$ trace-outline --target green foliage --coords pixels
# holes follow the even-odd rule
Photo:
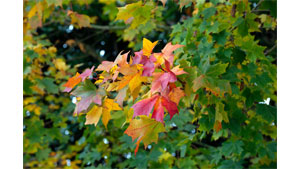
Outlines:
[[[165,6],[157,1],[95,0],[82,1],[56,0],[24,1],[23,97],[24,168],[277,168],[277,94],[276,51],[273,47],[276,43],[276,1],[264,1],[254,8],[253,4],[258,1],[220,0],[209,1],[195,0],[166,1]],[[178,106],[179,112],[171,120],[169,115],[164,117],[165,132],[158,134],[158,142],[149,144],[145,150],[142,146],[134,157],[135,142],[124,133],[132,116],[129,108],[136,102],[131,99],[124,103],[123,110],[113,111],[106,130],[101,120],[97,125],[85,125],[86,116],[73,116],[75,105],[69,94],[63,93],[64,85],[69,78],[88,67],[97,66],[104,60],[113,60],[118,53],[129,48],[135,51],[142,49],[142,40],[144,36],[154,41],[160,40],[154,52],[170,41],[174,44],[186,45],[175,52],[175,65],[180,65],[188,74],[179,75],[176,85],[181,87],[185,94]],[[103,90],[95,88],[93,79],[85,81],[84,85],[75,89],[74,93],[82,97],[96,94],[107,95]],[[137,99],[140,100],[148,89],[144,85]],[[66,33],[71,23],[74,27],[72,33]],[[106,48],[106,54],[102,57],[97,53]],[[115,98],[118,93],[113,93],[108,98]],[[116,54],[109,53],[110,47]],[[267,8],[271,13],[263,11]],[[269,104],[264,103],[269,98]],[[107,44],[101,45],[104,40]]]

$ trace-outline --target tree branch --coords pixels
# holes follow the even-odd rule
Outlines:
[[[122,26],[117,26],[101,25],[96,25],[92,24],[91,23],[90,28],[104,30],[123,30],[129,27],[128,25]],[[165,30],[170,30],[170,26],[157,24],[157,26],[156,24],[157,28]]]
[[[106,30],[122,30],[127,28],[127,26],[116,26],[102,25],[97,25],[91,24],[90,27],[95,29]]]
[[[254,12],[256,9],[264,0],[260,0],[257,4],[251,11],[252,12]]]

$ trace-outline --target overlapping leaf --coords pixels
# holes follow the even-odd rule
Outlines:
[[[158,134],[165,131],[165,129],[162,123],[152,119],[147,116],[141,115],[143,116],[139,116],[139,119],[134,119],[131,121],[129,126],[124,133],[133,138],[131,139],[133,140],[137,139],[136,145],[137,145],[135,149],[135,154],[136,154],[139,148],[139,145],[142,140],[144,144],[145,149],[150,143],[154,142],[157,143],[158,139]]]
[[[101,88],[97,89],[95,85],[89,80],[85,80],[85,81],[82,85],[77,87],[71,94],[77,97],[80,97],[80,101],[76,103],[76,107],[74,113],[76,115],[77,115],[83,111],[87,110],[91,103],[95,103],[99,105],[103,104],[102,103],[102,96],[106,95],[105,94],[105,91]]]

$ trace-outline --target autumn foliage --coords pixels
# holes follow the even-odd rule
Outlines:
[[[276,168],[277,162],[277,67],[276,36],[277,26],[276,1],[242,0],[75,0],[25,0],[23,14],[23,89],[24,97],[23,102],[24,168],[183,168]]]

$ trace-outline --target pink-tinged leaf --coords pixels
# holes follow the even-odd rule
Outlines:
[[[133,105],[132,107],[134,110],[133,118],[140,115],[147,115],[147,117],[150,113],[154,105],[159,97],[158,95],[155,95],[147,99],[142,100]]]
[[[143,55],[143,51],[139,51],[141,52],[135,52],[135,56],[133,58],[133,63],[132,63],[133,65],[137,64],[141,64],[143,65],[143,69],[144,69],[142,73],[142,76],[152,76],[152,72],[153,73],[155,69],[155,65],[154,62],[156,61],[156,57],[155,59],[154,55],[150,55],[149,58],[147,56]]]
[[[109,72],[111,68],[112,69],[114,65],[114,62],[107,61],[103,61],[97,68],[96,70],[99,71],[104,71]]]
[[[166,72],[168,73],[164,73],[159,79],[159,81],[161,81],[162,90],[164,90],[167,86],[170,81],[172,83],[177,81],[176,75],[175,74],[171,72]]]
[[[175,44],[177,45],[172,45],[170,41],[164,48],[162,51],[163,54],[164,52],[164,55],[172,55],[172,52],[177,49],[182,47],[185,45]]]
[[[94,70],[94,66],[90,69],[86,69],[82,74],[81,73],[79,77],[81,77],[82,81],[83,81],[92,74],[93,70]]]
[[[114,62],[106,61],[104,61],[98,66],[96,70],[99,71],[103,71],[110,72],[111,69],[118,64],[119,66],[123,66],[128,64],[127,61],[127,59],[129,52],[126,53],[122,55],[121,53],[123,52],[120,52]]]
[[[148,76],[148,77],[152,76],[152,74],[154,71],[155,70],[154,63],[150,62],[147,62],[143,67],[144,71],[143,69],[142,76]]]
[[[122,88],[119,92],[116,97],[116,101],[122,108],[123,106],[123,102],[126,96],[126,92],[128,88],[124,87],[126,88]]]
[[[114,66],[117,64],[121,67],[128,64],[127,61],[127,59],[129,52],[128,52],[124,54],[120,54],[124,51],[121,51],[116,58],[114,62]]]
[[[162,105],[166,108],[170,115],[170,120],[171,120],[173,116],[177,113],[178,113],[178,109],[176,103],[173,102],[164,97],[162,97]]]
[[[99,105],[102,105],[102,100],[100,95],[98,94],[93,98],[93,102]]]
[[[185,45],[178,45],[180,44],[172,45],[171,42],[169,42],[164,48],[162,51],[163,55],[166,60],[170,62],[171,65],[173,65],[174,58],[173,51],[184,46]]]
[[[86,97],[81,98],[81,100],[76,104],[76,108],[74,112],[74,114],[78,114],[77,115],[81,112],[87,110],[91,103],[95,103],[99,105],[103,104],[102,103],[102,100],[100,95],[96,94],[98,95],[93,95]]]
[[[101,105],[102,104],[101,97],[106,94],[105,91],[104,92],[102,88],[99,88],[98,91],[96,87],[90,80],[86,80],[83,85],[77,87],[71,94],[77,97],[80,97],[81,99],[80,101],[76,103],[76,110],[75,108],[74,114],[78,114],[86,110],[87,110],[90,105],[90,104],[95,103],[99,105]]]
[[[73,113],[78,115],[80,112],[81,112],[87,109],[92,102],[92,100],[93,96],[88,96],[90,97],[81,98],[81,99],[76,105],[76,112]]]
[[[160,81],[157,81],[157,79],[164,73],[156,72],[158,73],[153,73],[153,77],[154,77],[151,88],[151,92],[153,93],[159,91],[160,87],[161,87],[161,85]]]
[[[135,64],[140,64],[141,60],[142,60],[143,52],[142,50],[138,52],[134,52],[135,56],[132,58],[133,60],[132,64],[134,65]]]
[[[154,79],[152,84],[151,91],[153,93],[158,91],[162,91],[165,90],[169,82],[172,83],[177,81],[176,75],[172,72],[167,72],[163,73],[153,73]]]

